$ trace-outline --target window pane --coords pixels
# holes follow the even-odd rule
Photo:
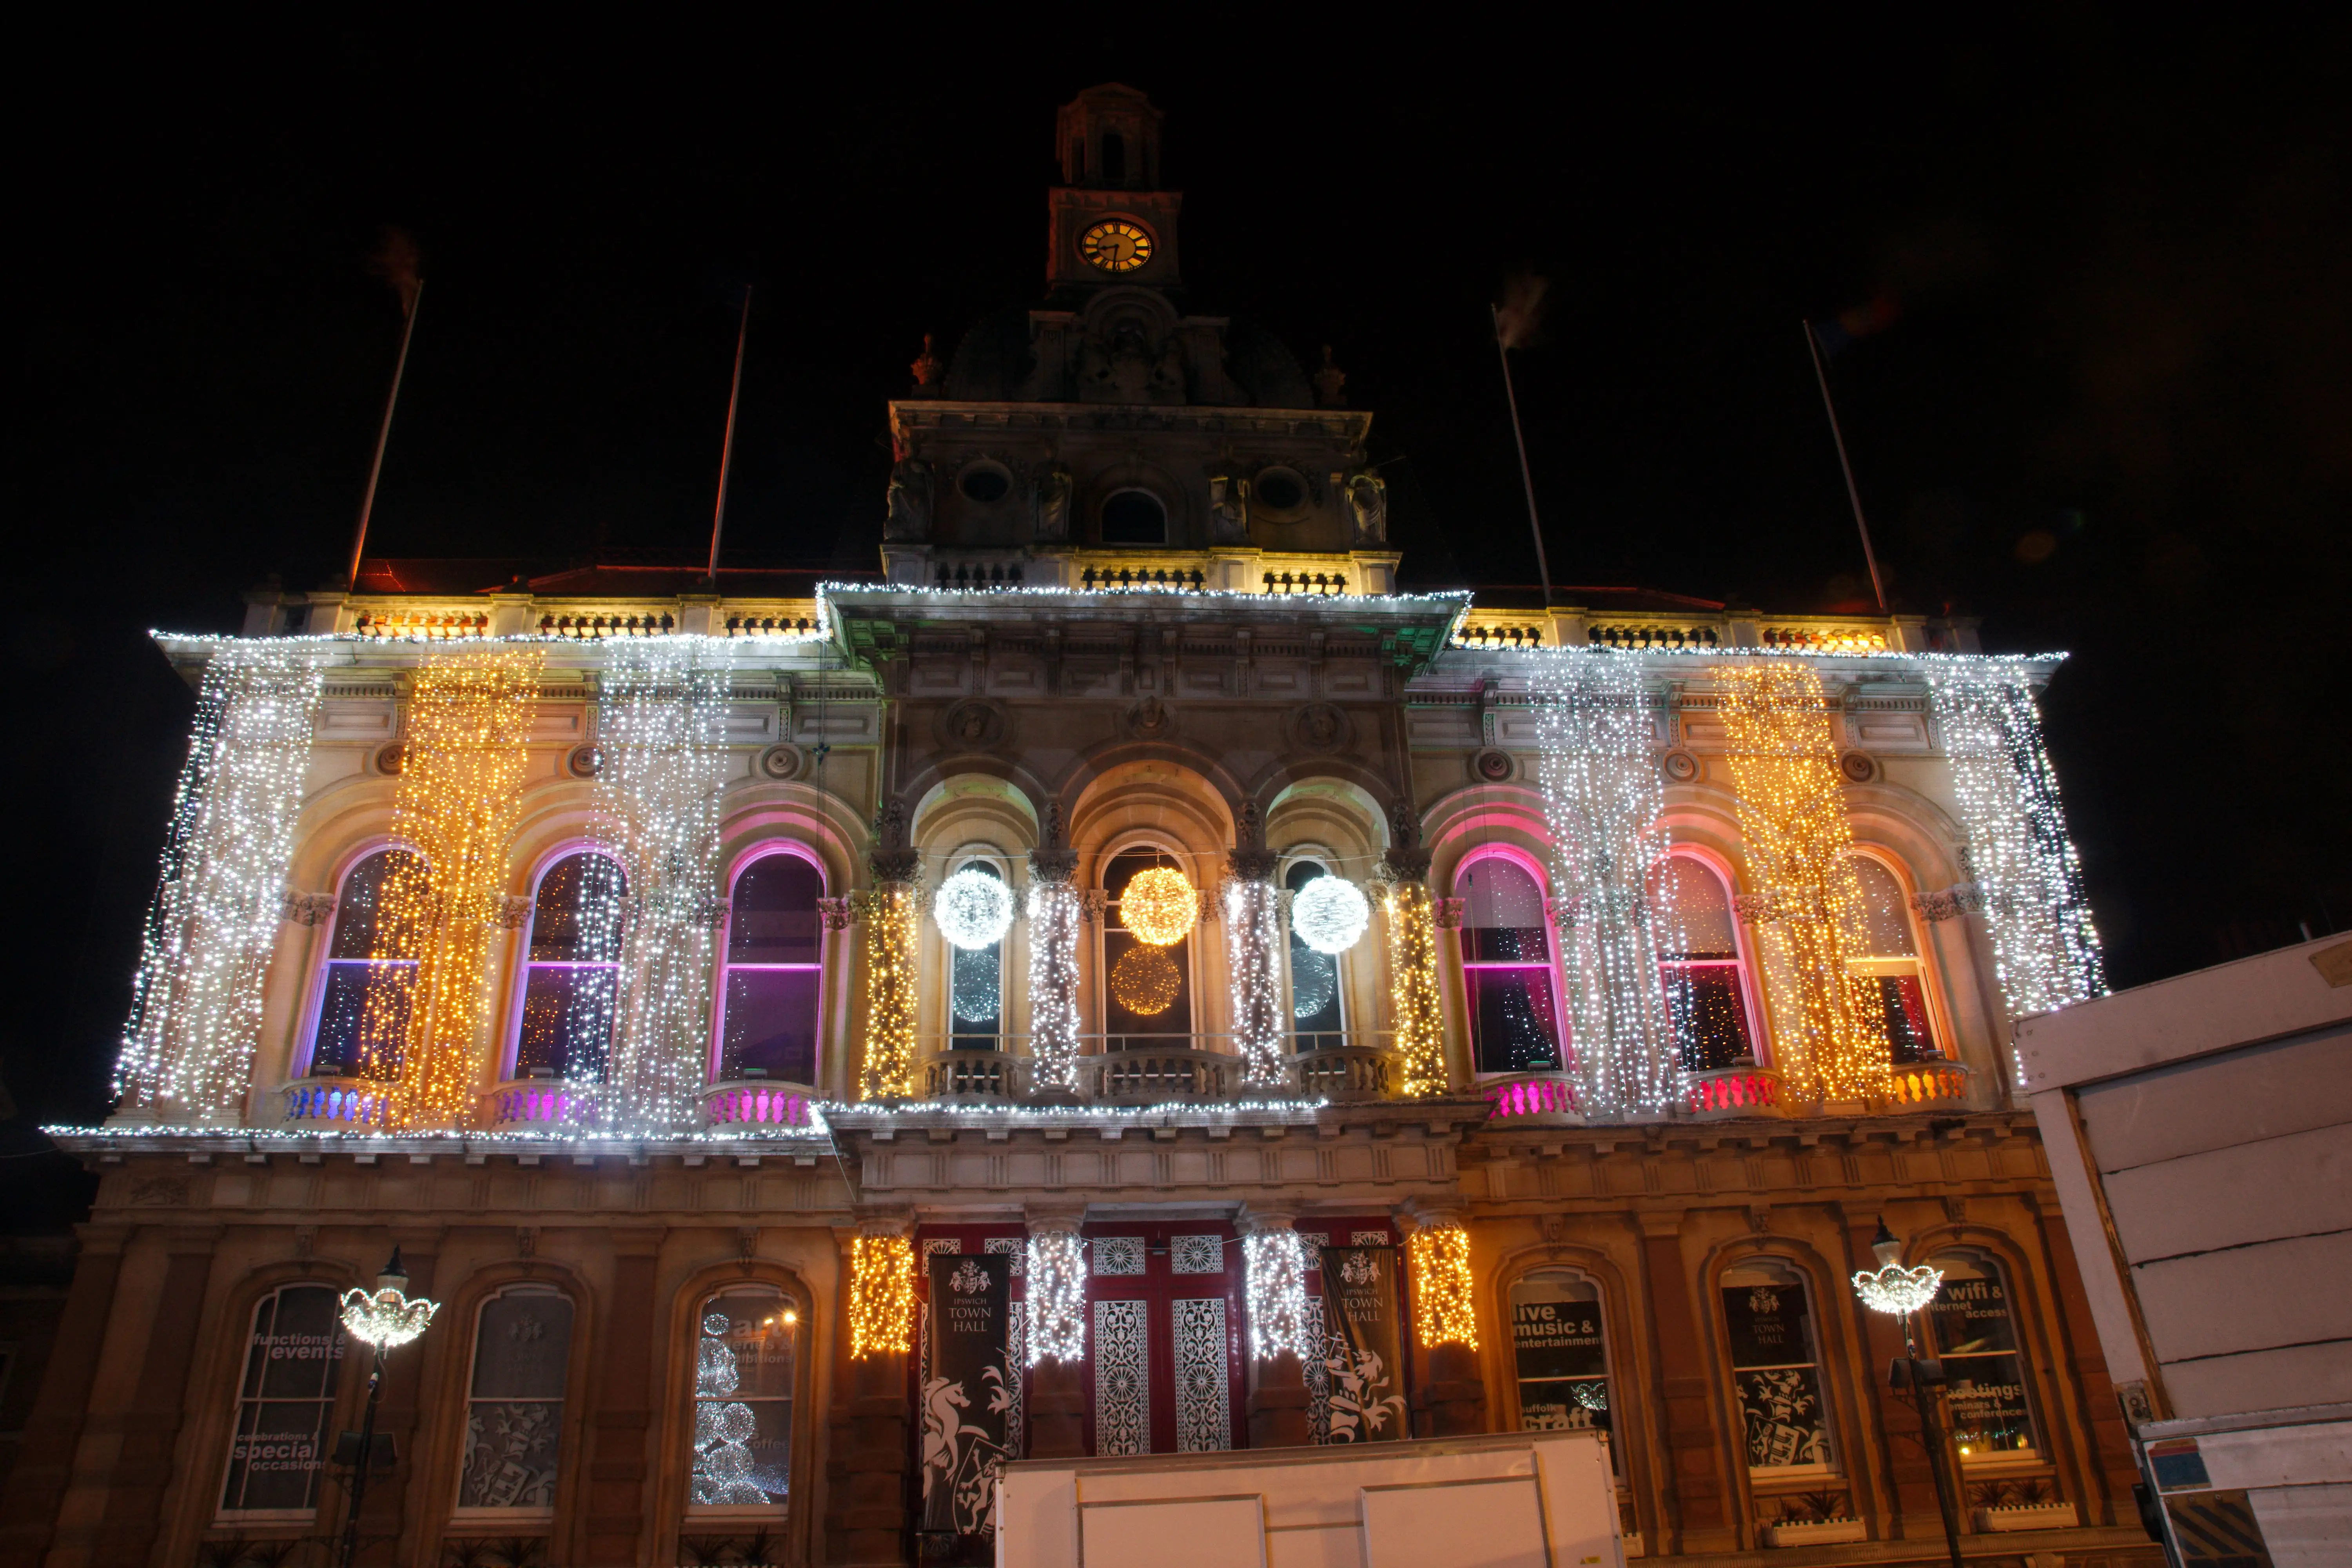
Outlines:
[[[1855,872],[1861,889],[1861,905],[1843,922],[1851,956],[1910,956],[1915,954],[1906,897],[1897,879],[1885,865],[1865,856],[1853,856],[1848,861]]]
[[[730,969],[727,975],[720,1077],[732,1079],[751,1068],[761,1068],[767,1077],[805,1084],[814,1082],[821,971],[813,967],[799,969]]]
[[[225,1511],[314,1510],[325,1453],[325,1434],[338,1385],[346,1342],[338,1320],[338,1292],[321,1285],[281,1289],[257,1304],[253,1319],[221,1505]]]
[[[1002,990],[1002,942],[985,949],[969,950],[951,946],[950,1005],[953,1034],[991,1042],[999,1034]]]
[[[1163,1044],[1167,1036],[1189,1037],[1192,1028],[1190,1011],[1190,936],[1167,947],[1152,948],[1124,930],[1108,930],[1104,934],[1106,1029],[1113,1049],[1127,1044],[1120,1037],[1160,1037],[1134,1042],[1146,1045]],[[1175,994],[1157,1013],[1137,1012],[1129,1003],[1155,1001],[1162,993],[1150,988],[1150,980],[1122,978],[1118,962],[1131,953],[1141,954],[1131,961],[1138,966],[1147,966],[1162,975],[1172,970]]]
[[[555,1497],[562,1407],[561,1402],[476,1400],[470,1403],[457,1504],[460,1509],[553,1509]]]
[[[316,1072],[334,1070],[383,1079],[396,1075],[409,1019],[415,964],[393,961],[373,963],[363,961],[335,961],[328,963],[310,1070]]]
[[[1738,1275],[1727,1275],[1722,1292],[1732,1363],[1736,1367],[1771,1367],[1811,1363],[1814,1360],[1808,1290],[1795,1279],[1773,1274],[1741,1280]]]
[[[2010,1297],[1997,1268],[1964,1255],[1947,1255],[1932,1260],[1945,1274],[1944,1283],[1928,1310],[1931,1342],[1946,1363],[1955,1443],[1965,1459],[1988,1457],[2037,1447]]]
[[[1293,1029],[1299,1035],[1339,1034],[1344,1030],[1339,986],[1339,958],[1312,949],[1294,935],[1290,941]]]
[[[1931,1035],[1924,994],[1919,979],[1915,975],[1865,977],[1865,984],[1874,985],[1884,1011],[1895,1064],[1942,1058]]]
[[[1747,1461],[1752,1469],[1826,1464],[1831,1458],[1826,1412],[1818,1377],[1807,1289],[1793,1271],[1768,1264],[1754,1264],[1727,1272],[1720,1291],[1734,1373],[1735,1394],[1741,1406]]]
[[[538,1068],[565,1078],[601,1079],[613,1032],[616,1002],[617,970],[604,966],[583,967],[560,964],[533,964],[528,972],[521,1028],[514,1070],[519,1078]]]
[[[619,959],[620,903],[625,889],[618,866],[607,857],[583,852],[566,858],[548,871],[541,883],[533,910],[529,956],[534,962],[611,963]]]
[[[821,931],[817,901],[823,891],[822,875],[814,865],[794,854],[781,853],[765,856],[743,871],[735,884],[730,919],[728,954],[730,963],[817,963],[821,957]]]
[[[1670,964],[1663,967],[1669,1004],[1685,1042],[1685,1067],[1696,1071],[1728,1067],[1744,1057],[1753,1059],[1753,1047],[1739,984],[1740,969],[1735,964]]]
[[[1512,1290],[1514,1347],[1523,1430],[1611,1429],[1612,1418],[1602,1323],[1597,1289],[1581,1280],[1538,1276],[1515,1285]]]
[[[421,876],[424,863],[409,850],[385,849],[364,858],[347,874],[337,904],[333,939],[329,956],[333,959],[364,959],[373,956],[378,916],[384,882],[396,867],[404,868],[408,876]]]
[[[1549,970],[1542,967],[1478,967],[1465,970],[1478,1070],[1487,1072],[1527,1071],[1559,1067],[1556,1015]]]
[[[765,1507],[784,1501],[788,1492],[794,1360],[793,1326],[784,1321],[785,1300],[773,1291],[738,1291],[709,1299],[701,1314],[697,1359],[690,1502],[697,1507]]]
[[[1455,896],[1465,900],[1465,919],[1460,935],[1465,962],[1543,963],[1549,958],[1549,928],[1540,888],[1525,868],[1507,859],[1487,858],[1466,866],[1456,879]]]
[[[1712,868],[1687,855],[1672,855],[1662,861],[1654,875],[1654,897],[1672,898],[1672,921],[1659,931],[1662,957],[1729,959],[1738,957],[1732,910],[1724,883]]]
[[[1829,1458],[1827,1426],[1817,1374],[1811,1366],[1740,1372],[1735,1373],[1736,1389],[1742,1411],[1747,1462],[1751,1469],[1827,1464]]]
[[[257,1331],[254,1350],[267,1356],[258,1393],[265,1399],[316,1399],[330,1392],[344,1349],[345,1336],[341,1327],[336,1292],[327,1288],[295,1288],[279,1292],[274,1325],[268,1331],[266,1346]]]
[[[499,1296],[482,1308],[471,1392],[476,1398],[520,1398],[561,1400],[564,1395],[573,1311],[569,1300],[554,1294],[526,1293]]]

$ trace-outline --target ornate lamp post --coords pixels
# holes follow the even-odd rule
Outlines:
[[[348,1333],[372,1347],[371,1370],[358,1456],[348,1502],[346,1529],[340,1560],[344,1568],[351,1568],[357,1552],[362,1504],[373,1458],[373,1440],[381,1391],[385,1353],[421,1336],[440,1305],[425,1298],[411,1299],[404,1294],[408,1279],[396,1245],[372,1294],[354,1287],[342,1299],[341,1321]]]
[[[1874,1270],[1856,1271],[1851,1284],[1867,1308],[1898,1317],[1903,1324],[1906,1344],[1904,1384],[1910,1389],[1919,1415],[1948,1547],[1950,1568],[1963,1568],[1958,1521],[1957,1478],[1948,1476],[1938,1395],[1930,1389],[1943,1382],[1940,1363],[1921,1361],[1914,1316],[1932,1301],[1942,1284],[1941,1271],[1924,1265],[1907,1268],[1901,1264],[1901,1244],[1882,1219],[1871,1247],[1881,1267]]]

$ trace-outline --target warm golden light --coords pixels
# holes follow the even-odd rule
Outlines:
[[[1475,1351],[1477,1341],[1468,1235],[1459,1223],[1447,1223],[1416,1229],[1406,1244],[1411,1272],[1416,1338],[1424,1348],[1456,1343]]]
[[[919,936],[919,901],[918,885],[911,881],[879,882],[866,898],[866,953],[868,991],[868,1020],[861,1080],[862,1099],[908,1098],[913,1094],[918,1024]]]
[[[1160,948],[1182,941],[1199,921],[1200,895],[1181,871],[1166,867],[1151,867],[1135,875],[1118,897],[1120,923],[1139,941]]]
[[[1181,973],[1174,961],[1163,948],[1139,945],[1131,948],[1113,964],[1110,978],[1111,994],[1119,1006],[1139,1016],[1155,1016],[1171,1007],[1181,987]]]
[[[878,1354],[905,1354],[909,1350],[915,1312],[915,1265],[913,1245],[903,1237],[859,1237],[852,1244],[852,1275],[849,1314],[853,1360],[862,1360]]]

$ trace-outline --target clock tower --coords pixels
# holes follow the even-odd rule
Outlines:
[[[1050,193],[1049,282],[1057,289],[1120,283],[1171,289],[1180,284],[1178,227],[1181,193],[1160,189],[1162,115],[1140,91],[1114,82],[1089,89],[1059,110],[1055,132],[1064,183]]]

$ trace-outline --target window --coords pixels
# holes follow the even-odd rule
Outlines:
[[[1124,140],[1118,133],[1106,132],[1102,137],[1101,180],[1103,184],[1116,185],[1124,183],[1126,163]]]
[[[458,1510],[553,1511],[573,1311],[570,1300],[546,1288],[526,1286],[509,1289],[486,1301],[479,1311],[468,1395],[466,1441],[458,1483]]]
[[[1591,1281],[1562,1269],[1534,1272],[1511,1289],[1513,1338],[1522,1430],[1613,1429],[1607,1351],[1599,1290]],[[1611,1444],[1613,1465],[1617,1446]]]
[[[340,1322],[338,1291],[326,1285],[286,1286],[264,1297],[254,1309],[221,1507],[223,1513],[315,1513],[329,1422],[331,1418],[347,1340]]]
[[[1302,1052],[1340,1048],[1347,1045],[1339,956],[1318,952],[1291,931],[1287,939],[1294,1049]],[[1312,861],[1302,861],[1290,868],[1283,883],[1294,894],[1314,880],[1330,874],[1327,867]]]
[[[310,1068],[312,1074],[340,1074],[384,1079],[395,1077],[410,1014],[415,960],[375,957],[381,908],[387,883],[397,878],[423,879],[424,861],[407,849],[387,848],[364,857],[347,872],[335,910]]]
[[[689,1510],[776,1509],[787,1502],[795,1372],[796,1311],[773,1287],[744,1287],[720,1292],[707,1299],[698,1316]]]
[[[950,1036],[954,1048],[995,1050],[1002,1027],[1004,938],[984,949],[968,950],[950,944]],[[957,869],[976,871],[1003,881],[1003,872],[989,860],[974,858]]]
[[[1126,929],[1118,900],[1129,880],[1155,865],[1182,869],[1181,861],[1156,848],[1141,847],[1114,857],[1106,869],[1105,888],[1110,900],[1103,931],[1101,972],[1106,977],[1104,1009],[1108,1049],[1167,1046],[1173,1036],[1189,1044],[1192,1028],[1190,989],[1191,936],[1161,948],[1143,942]]]
[[[1653,889],[1671,900],[1671,919],[1659,925],[1661,971],[1684,1049],[1684,1066],[1693,1071],[1724,1068],[1755,1059],[1744,973],[1727,888],[1712,866],[1688,855],[1669,855],[1653,871]]]
[[[1751,1471],[1791,1471],[1827,1467],[1832,1456],[1808,1289],[1803,1276],[1791,1267],[1770,1260],[1754,1260],[1725,1272],[1720,1286],[1736,1394],[1743,1422],[1747,1462]]]
[[[1166,543],[1167,523],[1165,508],[1156,496],[1141,489],[1123,489],[1107,499],[1101,510],[1101,537],[1104,543],[1158,544]]]
[[[1860,883],[1861,904],[1843,924],[1851,971],[1861,978],[1883,1009],[1894,1064],[1942,1058],[1930,1026],[1922,967],[1914,933],[1908,900],[1895,875],[1876,858],[1855,855],[1849,861]]]
[[[721,1080],[769,1078],[808,1086],[815,1081],[821,981],[822,931],[817,905],[824,886],[817,866],[793,853],[775,853],[756,859],[738,876],[731,898],[725,964],[719,1077]]]
[[[1457,878],[1454,895],[1465,901],[1465,917],[1460,937],[1476,1071],[1496,1073],[1558,1069],[1561,1065],[1559,1018],[1543,893],[1532,873],[1513,860],[1491,855],[1466,864]]]
[[[607,856],[580,851],[557,861],[541,878],[531,913],[521,1025],[515,1054],[514,1076],[601,1082],[615,1025],[621,918],[625,888],[619,866]]]
[[[1932,1346],[1944,1362],[1954,1443],[1964,1464],[2035,1456],[2038,1449],[2013,1313],[2013,1300],[1999,1265],[1975,1255],[1953,1253],[1934,1258],[1931,1265],[1944,1272],[1943,1285],[1927,1310]]]

